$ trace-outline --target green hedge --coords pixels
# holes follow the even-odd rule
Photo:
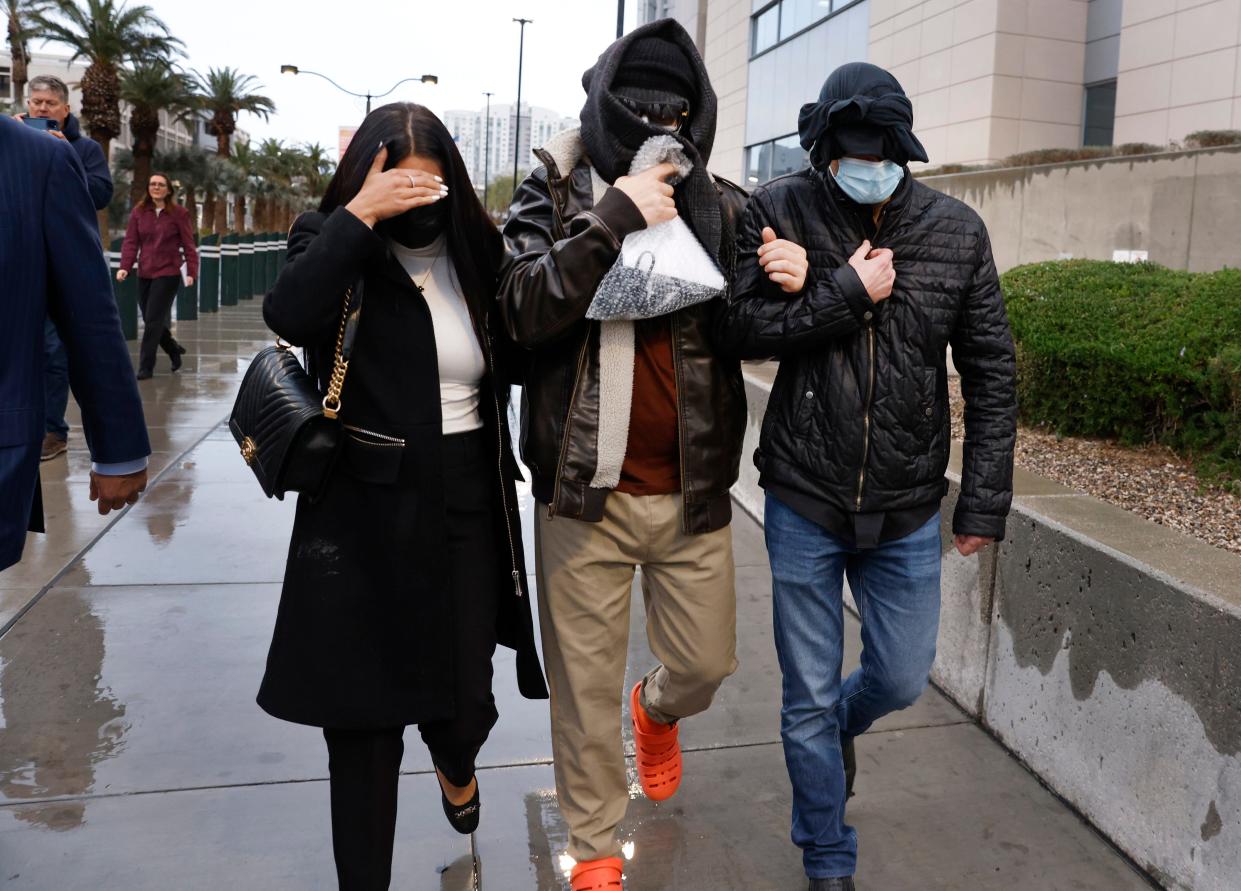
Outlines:
[[[1026,265],[1003,274],[1002,282],[1018,353],[1019,398],[1023,420],[1064,434],[1114,438],[1126,444],[1161,443],[1193,459],[1208,476],[1241,481],[1241,269],[1199,274],[1172,270],[1156,265],[1073,260]]]

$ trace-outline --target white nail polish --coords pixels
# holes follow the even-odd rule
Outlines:
[[[442,177],[438,176],[433,176],[434,180],[438,183],[443,183]]]

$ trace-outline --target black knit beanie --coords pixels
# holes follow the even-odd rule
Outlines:
[[[688,104],[698,91],[696,73],[684,50],[676,43],[660,35],[650,35],[635,40],[625,51],[611,87],[615,93],[644,102],[673,102],[678,99]]]

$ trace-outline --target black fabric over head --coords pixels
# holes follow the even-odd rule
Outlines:
[[[720,253],[722,225],[718,194],[706,168],[715,137],[717,102],[705,66],[688,32],[674,19],[662,19],[643,26],[617,40],[600,55],[595,65],[583,74],[582,84],[588,96],[581,112],[581,137],[592,165],[608,184],[629,173],[636,150],[651,136],[668,134],[667,130],[646,121],[622,100],[653,92],[670,94],[666,98],[687,100],[689,108],[688,120],[674,135],[681,142],[695,169],[676,189],[679,210],[706,249],[717,259]]]
[[[651,91],[689,101],[696,95],[698,78],[692,63],[678,43],[663,36],[649,35],[635,40],[626,48],[612,84],[613,91],[624,94],[628,88]]]
[[[873,155],[903,166],[914,160],[924,162],[929,160],[922,145],[913,133],[913,106],[896,78],[884,69],[868,63],[856,62],[840,66],[825,81],[818,101],[803,105],[799,118],[799,134],[802,147],[810,152],[812,165],[820,168],[845,155]]]

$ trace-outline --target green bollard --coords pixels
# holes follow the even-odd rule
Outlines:
[[[255,237],[253,233],[241,235],[239,239],[240,245],[240,251],[238,300],[249,300],[253,298],[253,270],[255,255]]]
[[[136,269],[131,269],[129,277],[123,282],[116,282],[115,273],[119,268],[123,238],[114,238],[111,243],[111,250],[106,254],[110,275],[113,281],[114,297],[117,307],[122,330],[126,340],[137,340],[138,328],[137,285]]]
[[[190,321],[198,319],[198,291],[200,283],[196,277],[193,285],[186,286],[183,281],[178,290],[176,298],[176,317],[178,321]]]
[[[255,252],[251,280],[251,295],[257,297],[265,294],[264,279],[267,255],[266,233],[256,233],[253,237]]]
[[[201,238],[200,250],[199,309],[201,313],[214,313],[219,309],[220,263],[219,236],[211,234]]]
[[[279,246],[279,234],[275,232],[268,233],[268,258],[264,293],[271,290],[274,286],[277,266],[277,254]]]
[[[238,302],[237,291],[239,252],[238,236],[235,232],[223,235],[221,249],[221,306],[236,306]]]

